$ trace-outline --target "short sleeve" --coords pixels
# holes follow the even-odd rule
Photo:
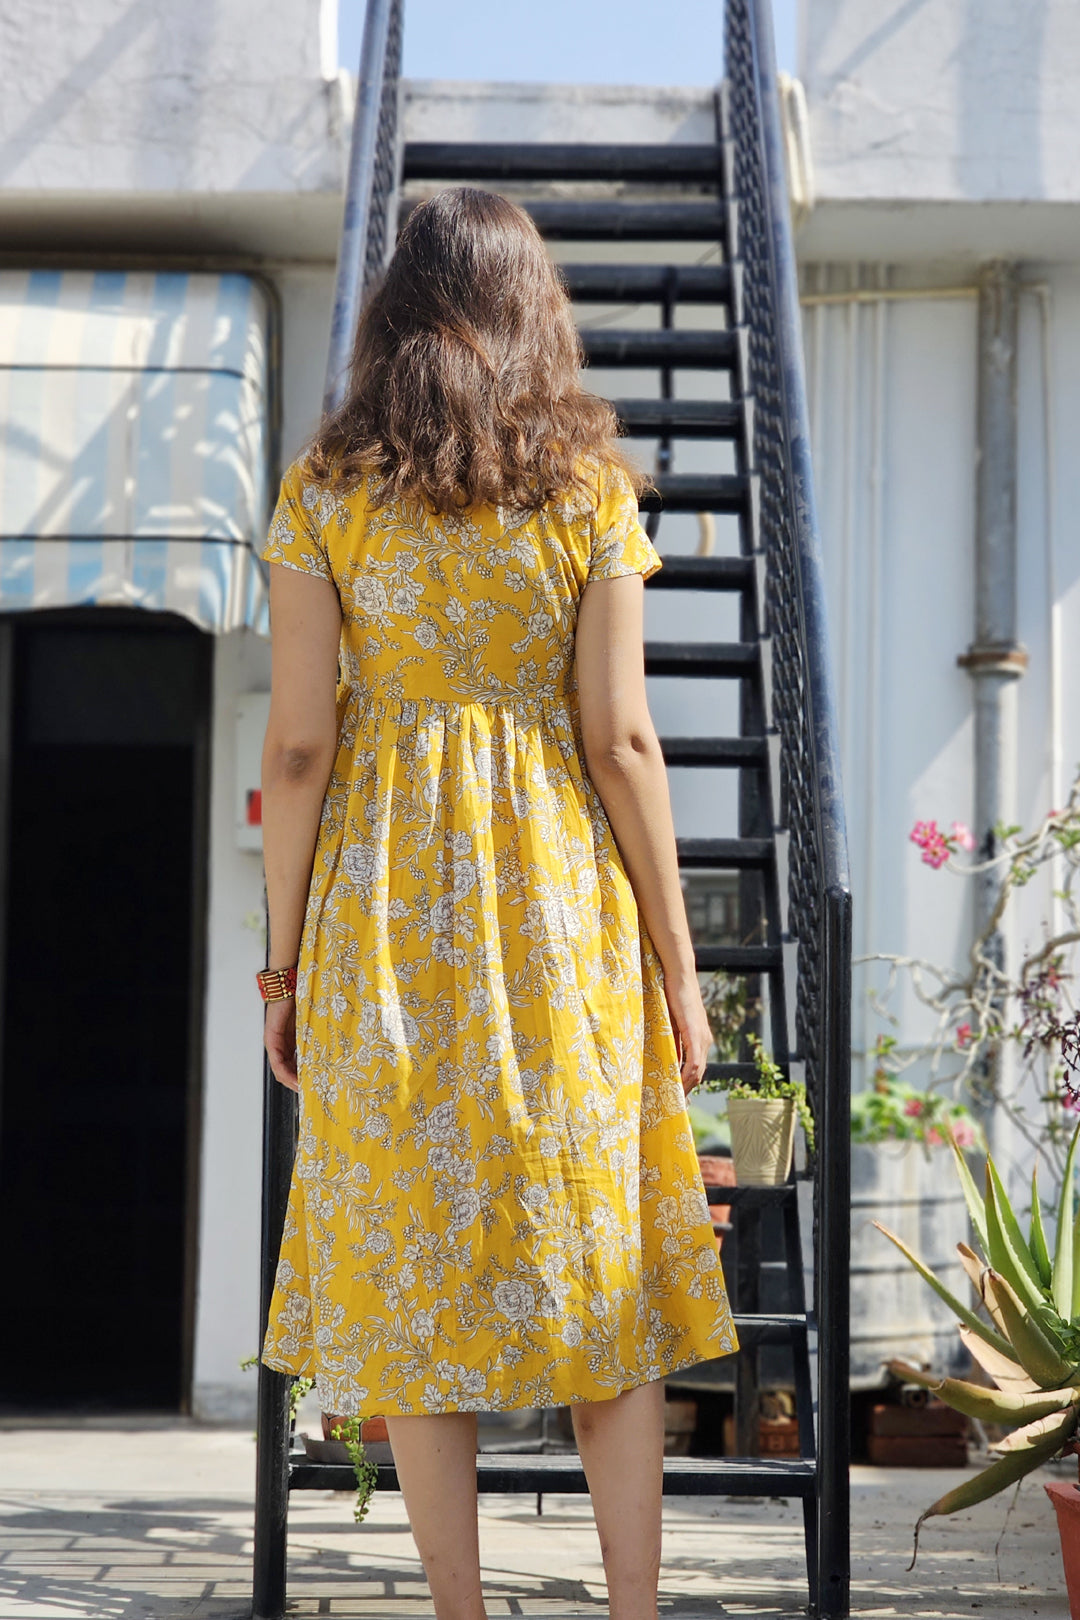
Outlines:
[[[326,498],[324,490],[317,483],[305,478],[301,463],[293,463],[284,475],[278,499],[269,528],[266,546],[262,553],[263,560],[332,581],[333,577],[322,537],[322,510]]]
[[[630,480],[621,469],[608,468],[601,475],[599,498],[594,518],[588,578],[607,579],[636,574],[648,578],[662,566],[661,560],[641,525],[638,516],[638,500]]]

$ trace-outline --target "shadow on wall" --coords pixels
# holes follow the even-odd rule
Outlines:
[[[966,0],[964,26],[955,60],[957,75],[957,140],[954,156],[955,176],[961,194],[979,200],[986,194],[987,149],[993,129],[1007,129],[1008,151],[998,153],[999,186],[1011,198],[1036,200],[1044,195],[1042,99],[1030,89],[1043,83],[1043,58],[1049,0],[1029,0],[1021,6],[1014,0]],[[1026,88],[1025,95],[1017,96],[1017,86]],[[1001,110],[1007,110],[1007,120],[1000,122]]]

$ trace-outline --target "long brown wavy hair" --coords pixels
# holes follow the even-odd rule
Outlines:
[[[374,473],[377,501],[421,498],[442,513],[484,503],[531,510],[579,491],[595,498],[599,468],[622,468],[638,490],[648,481],[626,461],[615,444],[617,422],[610,404],[583,389],[578,378],[583,355],[566,292],[527,213],[501,196],[469,187],[442,191],[411,211],[384,278],[360,316],[345,399],[325,418],[306,452],[310,476],[333,487],[350,487]]]

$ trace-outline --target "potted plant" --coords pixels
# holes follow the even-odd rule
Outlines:
[[[706,1082],[707,1087],[727,1092],[731,1145],[737,1185],[779,1185],[787,1180],[791,1167],[796,1117],[802,1122],[808,1150],[814,1150],[814,1125],[803,1082],[786,1079],[780,1067],[771,1060],[757,1036],[747,1035],[757,1075],[753,1081],[721,1079]]]
[[[1074,1170],[1080,1126],[1076,1127],[1068,1150],[1058,1200],[1054,1251],[1051,1255],[1043,1226],[1036,1174],[1033,1178],[1030,1225],[1025,1237],[991,1157],[986,1157],[984,1193],[980,1193],[958,1143],[950,1136],[957,1168],[981,1256],[965,1242],[957,1245],[961,1260],[975,1290],[982,1313],[958,1300],[902,1241],[884,1227],[878,1226],[957,1315],[964,1344],[997,1388],[989,1388],[956,1378],[939,1379],[899,1361],[889,1368],[899,1378],[922,1385],[953,1408],[979,1420],[1011,1427],[1011,1433],[990,1448],[1001,1455],[988,1468],[938,1499],[920,1517],[915,1528],[915,1552],[922,1523],[931,1516],[949,1514],[985,1500],[1058,1455],[1075,1450],[1080,1412],[1080,1221],[1074,1199]],[[1058,1512],[1072,1616],[1080,1620],[1080,1493],[1075,1485],[1047,1485]]]

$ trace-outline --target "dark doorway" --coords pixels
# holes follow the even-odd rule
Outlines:
[[[4,1245],[8,1318],[0,1338],[0,1378],[5,1406],[183,1409],[189,1386],[201,1013],[211,638],[173,617],[126,609],[15,616],[4,621],[7,861],[0,1013],[0,1227]]]

